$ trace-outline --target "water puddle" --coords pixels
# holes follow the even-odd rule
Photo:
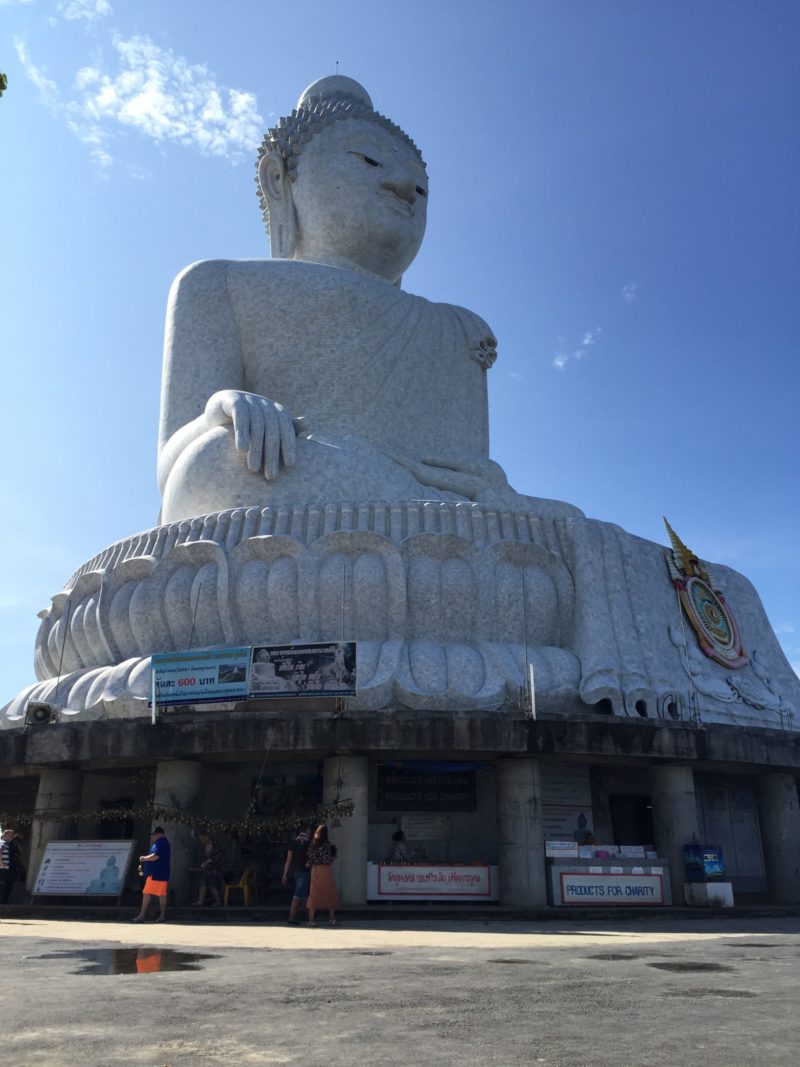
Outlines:
[[[716,972],[730,972],[736,969],[728,965],[709,962],[675,961],[677,962],[662,962],[648,963],[647,966],[665,971],[679,973]]]
[[[664,996],[690,999],[707,997],[730,998],[754,998],[760,994],[749,991],[726,989],[702,988],[686,989],[669,991],[664,994]]]
[[[629,961],[640,960],[642,956],[632,953],[615,953],[610,952],[594,954],[585,958],[593,960],[612,961]]]
[[[756,948],[760,949],[773,948],[784,948],[789,946],[780,943],[758,942],[739,941],[735,942],[724,942],[720,943],[725,947],[742,948]]]
[[[387,956],[392,954],[391,952],[385,951],[361,950],[351,951],[350,955],[372,957]]]
[[[545,965],[546,961],[517,958],[495,958],[487,960],[488,963],[497,964],[508,964],[541,965]]]
[[[201,969],[203,961],[220,957],[215,955],[153,947],[137,948],[85,949],[24,957],[28,959],[59,960],[76,959],[82,964],[68,973],[94,975],[142,974],[172,971],[188,971]]]

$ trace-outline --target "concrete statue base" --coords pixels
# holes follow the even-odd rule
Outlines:
[[[66,716],[91,719],[148,715],[149,655],[192,648],[357,639],[359,650],[359,695],[349,701],[353,710],[519,711],[521,694],[533,665],[537,714],[566,715],[591,711],[653,719],[701,719],[743,725],[788,726],[800,703],[799,684],[786,663],[755,593],[744,577],[721,567],[715,569],[749,636],[759,639],[748,665],[735,673],[703,656],[684,624],[660,546],[632,536],[611,525],[581,518],[540,517],[533,511],[500,511],[469,503],[432,501],[235,509],[162,526],[115,543],[82,566],[44,612],[36,646],[37,684],[23,691],[4,710],[5,725],[21,723],[28,700],[54,701]]]

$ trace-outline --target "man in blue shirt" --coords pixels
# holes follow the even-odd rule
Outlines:
[[[152,833],[149,853],[139,857],[141,865],[146,865],[145,872],[147,876],[143,890],[143,896],[140,914],[131,921],[144,923],[146,914],[152,900],[158,898],[160,913],[155,922],[164,922],[166,916],[167,892],[170,873],[171,847],[162,827],[156,826]]]

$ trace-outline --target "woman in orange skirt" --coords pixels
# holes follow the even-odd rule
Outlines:
[[[338,893],[331,869],[336,853],[336,847],[329,842],[327,825],[321,824],[316,828],[308,852],[307,866],[311,872],[310,890],[307,902],[308,918],[308,926],[316,926],[315,915],[317,909],[328,909],[330,926],[337,926],[335,912],[338,905]]]

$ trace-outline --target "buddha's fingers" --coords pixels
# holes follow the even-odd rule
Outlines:
[[[296,457],[296,447],[295,443],[296,437],[295,427],[292,418],[287,410],[280,404],[275,404],[279,419],[281,450],[284,466],[291,467],[295,465]]]
[[[250,415],[249,406],[244,396],[238,395],[231,401],[229,414],[233,424],[235,445],[238,450],[246,451],[250,445]]]
[[[250,471],[259,471],[262,467],[264,460],[265,430],[265,419],[263,407],[260,399],[247,394],[246,399],[249,415],[250,437],[247,455],[247,466]]]
[[[268,480],[272,480],[277,477],[279,468],[281,435],[280,430],[279,413],[275,404],[264,405],[263,411],[264,421],[264,434],[263,467],[264,477]]]

